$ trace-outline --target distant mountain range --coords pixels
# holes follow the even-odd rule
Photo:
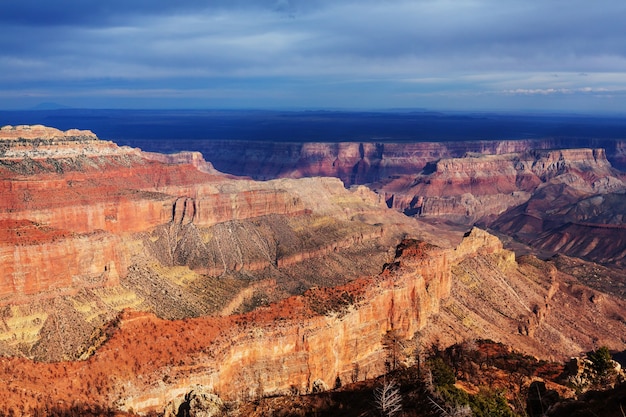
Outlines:
[[[92,130],[101,138],[115,141],[119,144],[133,145],[135,140],[155,140],[173,142],[183,139],[216,140],[242,140],[284,142],[379,142],[384,143],[407,142],[451,141],[553,138],[603,139],[626,138],[626,117],[608,116],[563,115],[508,113],[447,113],[427,111],[378,111],[362,112],[340,111],[275,111],[253,110],[139,110],[71,109],[56,103],[42,103],[33,109],[22,111],[0,111],[0,125],[39,124],[57,127],[64,130],[75,128]]]

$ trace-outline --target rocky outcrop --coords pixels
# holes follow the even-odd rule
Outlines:
[[[168,154],[149,152],[142,152],[142,156],[147,159],[165,164],[174,164],[178,165],[185,164],[191,165],[200,171],[211,174],[219,174],[223,176],[228,176],[228,175],[219,173],[213,166],[211,163],[206,161],[200,152],[190,151],[184,151],[178,153]]]
[[[96,140],[97,138],[93,132],[86,130],[71,129],[64,132],[54,128],[41,125],[24,125],[12,126],[8,125],[0,128],[0,141],[7,140],[60,140],[64,141],[71,140],[82,140],[87,139]]]
[[[503,247],[502,243],[498,238],[482,229],[475,227],[465,234],[460,244],[454,250],[452,258],[455,263],[469,257],[477,254],[484,255],[499,253],[507,253],[509,257],[514,255],[510,252],[503,252]]]
[[[428,165],[441,159],[460,158],[469,153],[496,155],[519,153],[532,149],[603,148],[607,150],[608,160],[617,168],[626,169],[626,161],[625,156],[626,140],[587,140],[572,138],[546,138],[540,139],[482,141],[412,142],[408,140],[402,143],[374,142],[330,142],[304,143],[249,141],[200,141],[188,140],[177,144],[179,149],[191,149],[199,151],[220,171],[261,180],[280,178],[296,178],[310,176],[331,176],[339,178],[347,185],[374,183],[394,176],[418,173]],[[147,146],[158,151],[161,144],[151,141]],[[171,152],[171,144],[163,143],[163,151]],[[141,146],[143,141],[133,141]]]
[[[407,213],[425,217],[439,217],[470,224],[483,217],[499,215],[508,209],[523,204],[544,185],[551,183],[565,183],[584,196],[625,190],[626,186],[609,164],[602,149],[575,149],[552,151],[527,151],[522,153],[499,155],[468,155],[462,158],[442,159],[432,166],[432,172],[427,171],[418,175],[394,178],[372,186],[384,195],[390,205]]]
[[[435,340],[446,344],[451,339],[481,335],[500,341],[514,342],[521,351],[535,354],[568,357],[596,343],[608,344],[615,349],[625,344],[612,336],[626,330],[615,312],[624,311],[625,305],[606,295],[594,304],[578,298],[581,286],[540,261],[530,260],[517,264],[509,252],[499,249],[496,238],[474,228],[456,250],[438,248],[425,242],[406,240],[397,247],[397,256],[379,276],[356,280],[340,287],[311,289],[302,295],[244,315],[236,316],[163,321],[149,314],[127,312],[121,315],[107,343],[85,362],[54,364],[31,363],[15,358],[6,360],[0,374],[10,372],[19,360],[22,374],[20,379],[10,379],[16,389],[6,406],[19,402],[29,405],[29,398],[46,398],[54,402],[72,400],[139,412],[160,411],[170,402],[173,413],[195,400],[207,405],[220,402],[206,393],[218,394],[223,401],[274,394],[311,392],[337,381],[356,381],[384,373],[388,353],[383,346],[384,335],[391,330],[401,339],[412,339],[417,333],[423,345]],[[535,323],[532,332],[519,331],[522,311]],[[552,308],[552,304],[562,306],[576,305],[576,324],[561,308]],[[80,387],[73,385],[76,377],[82,382]],[[9,388],[0,384],[0,393]]]

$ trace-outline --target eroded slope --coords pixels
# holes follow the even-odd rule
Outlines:
[[[415,229],[415,223],[389,212],[374,194],[362,187],[348,192],[337,179],[312,179],[257,182],[218,173],[196,153],[165,155],[147,153],[98,140],[91,132],[75,131],[62,132],[41,126],[3,127],[0,137],[4,152],[0,158],[0,269],[0,303],[5,306],[0,337],[0,351],[48,360],[73,359],[86,355],[99,345],[105,324],[126,308],[153,312],[163,318],[181,318],[249,310],[317,286],[332,286],[378,272],[406,227]]]
[[[315,387],[330,386],[335,379],[352,380],[358,365],[358,380],[384,373],[388,355],[383,345],[385,334],[392,329],[399,338],[413,340],[426,346],[435,341],[444,344],[481,337],[512,343],[521,351],[559,360],[590,349],[597,343],[624,350],[626,342],[615,335],[626,334],[624,302],[585,287],[547,263],[531,258],[516,262],[511,252],[503,250],[497,238],[474,228],[455,249],[444,249],[425,242],[406,240],[398,247],[396,257],[380,275],[356,280],[342,286],[315,289],[243,315],[165,321],[146,313],[125,312],[105,330],[107,341],[87,361],[52,364],[36,363],[17,358],[5,359],[0,371],[6,384],[0,386],[0,393],[13,393],[5,406],[23,404],[25,411],[37,403],[79,402],[142,412],[162,410],[168,402],[180,397],[198,384],[227,401],[264,395],[310,392]]]

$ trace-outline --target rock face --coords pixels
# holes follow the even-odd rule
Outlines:
[[[589,302],[588,289],[544,262],[532,258],[516,264],[513,254],[502,249],[499,240],[479,229],[472,229],[455,249],[440,248],[421,241],[405,240],[397,247],[395,259],[377,276],[355,280],[343,286],[312,289],[303,294],[244,315],[165,321],[145,313],[124,312],[109,330],[111,338],[86,361],[57,364],[33,363],[18,358],[6,359],[0,375],[10,386],[0,385],[7,406],[22,403],[27,414],[33,397],[41,403],[79,402],[141,412],[162,411],[167,406],[173,413],[192,401],[199,401],[207,407],[220,403],[211,393],[218,393],[222,401],[285,393],[304,393],[332,385],[333,381],[356,381],[384,373],[388,353],[383,346],[384,335],[391,330],[401,339],[416,338],[426,346],[436,338],[445,343],[448,339],[483,336],[514,343],[520,350],[541,356],[568,357],[599,343],[623,350],[626,341],[614,338],[626,330],[620,315],[626,310],[623,302],[605,294]],[[576,309],[576,323],[562,307]],[[20,366],[22,377],[13,379],[11,374],[16,366]]]
[[[388,249],[416,225],[386,209],[383,201],[365,187],[347,191],[338,179],[320,178],[258,182],[218,173],[195,152],[162,156],[101,141],[89,132],[61,131],[40,126],[0,129],[0,257],[0,306],[19,305],[10,315],[10,323],[0,330],[0,352],[52,360],[73,359],[84,355],[98,345],[100,329],[120,311],[130,307],[155,313],[164,318],[179,318],[220,312],[228,305],[231,311],[243,311],[298,293],[316,285],[335,285],[379,270],[388,257]],[[60,320],[77,336],[65,340],[55,335]],[[47,313],[53,308],[59,310],[56,319]],[[35,327],[28,324],[32,317],[40,317]],[[248,285],[259,290],[245,292]],[[240,299],[236,306],[230,301]]]
[[[0,248],[0,267],[3,273],[0,279],[0,299],[6,302],[31,302],[43,293],[76,293],[80,288],[105,287],[119,284],[120,276],[126,276],[128,259],[124,256],[120,239],[116,236],[97,232],[88,234],[59,236],[52,233],[37,233],[41,237],[35,241],[30,240],[25,244],[21,244],[20,239],[3,239]],[[32,228],[38,229],[40,225],[11,222],[0,222],[1,227],[7,227],[0,232],[5,238],[7,234],[30,234]]]
[[[610,162],[619,169],[626,169],[626,140],[609,140],[603,141],[566,138],[547,138],[544,139],[447,142],[406,142],[402,143],[370,142],[304,143],[245,141],[187,141],[176,146],[199,151],[221,171],[262,180],[281,178],[297,178],[311,176],[330,176],[340,178],[347,186],[357,184],[367,184],[380,181],[393,176],[419,173],[428,164],[443,159],[460,158],[469,153],[496,155],[525,152],[530,149],[542,150],[576,148],[605,148]],[[151,143],[153,147],[160,145]]]
[[[76,139],[80,140],[89,139],[97,139],[96,135],[92,132],[88,130],[71,129],[64,132],[57,129],[40,125],[20,125],[18,126],[5,126],[0,129],[0,136],[1,140],[11,140],[15,141],[24,140],[61,140],[63,141]]]
[[[410,338],[426,325],[428,317],[439,309],[439,304],[450,292],[451,280],[449,259],[451,252],[423,242],[406,241],[397,249],[398,256],[379,277],[356,280],[342,287],[312,289],[303,295],[245,315],[221,318],[202,318],[177,322],[164,322],[144,314],[124,314],[113,338],[86,362],[69,363],[68,375],[81,375],[81,380],[88,385],[106,367],[109,381],[100,386],[101,394],[122,409],[145,411],[162,407],[169,401],[189,391],[189,387],[198,383],[227,400],[258,395],[292,392],[310,392],[318,380],[330,385],[338,377],[345,381],[377,375],[384,371],[385,352],[382,347],[382,338],[387,331],[393,329],[404,338]],[[469,254],[470,247],[477,250],[488,249],[479,242],[489,242],[473,232],[471,245],[466,243],[463,253]],[[57,392],[66,392],[69,380],[59,375]],[[163,360],[170,364],[166,379],[162,379]],[[94,394],[73,392],[79,399]],[[32,365],[36,367],[53,369],[54,365]],[[126,348],[127,343],[136,344],[133,349]],[[124,352],[121,356],[115,353],[120,349]],[[356,366],[360,375],[354,376]],[[128,367],[135,367],[131,375]],[[172,351],[172,342],[178,347]]]
[[[602,149],[582,149],[576,150],[542,151],[529,151],[521,153],[500,155],[468,155],[462,158],[442,159],[432,166],[432,172],[427,170],[421,174],[390,179],[372,187],[385,193],[386,199],[396,208],[411,214],[427,217],[443,217],[470,224],[483,217],[497,215],[512,207],[525,203],[539,188],[555,182],[566,183],[586,195],[616,192],[622,192],[626,187],[616,171],[611,168]]]
[[[623,237],[623,211],[626,186],[623,175],[611,167],[602,149],[568,149],[570,150],[537,151],[500,155],[467,155],[462,158],[442,159],[417,175],[398,176],[371,186],[384,195],[389,205],[408,214],[424,218],[439,219],[468,225],[478,222],[527,243],[540,250],[550,253],[560,252],[601,262],[621,265],[626,255]]]
[[[220,335],[209,348],[210,353],[200,372],[185,372],[181,367],[170,374],[175,387],[165,390],[157,387],[137,391],[136,396],[126,396],[123,408],[149,409],[151,404],[167,402],[169,396],[186,388],[190,382],[201,384],[216,392],[225,400],[291,392],[310,393],[318,387],[331,385],[338,378],[349,382],[358,366],[361,375],[356,379],[381,374],[384,370],[385,353],[381,345],[384,334],[393,328],[402,338],[411,338],[416,331],[424,327],[430,314],[437,311],[441,300],[449,294],[451,282],[446,252],[423,242],[405,241],[400,250],[400,258],[378,278],[358,280],[342,287],[310,290],[301,297],[286,300],[266,310],[261,310],[235,319],[235,328]]]

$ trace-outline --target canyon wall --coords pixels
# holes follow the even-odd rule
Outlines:
[[[530,257],[517,261],[496,237],[476,228],[465,234],[427,224],[387,208],[383,197],[362,186],[346,189],[338,178],[280,179],[260,182],[219,174],[196,153],[162,156],[97,140],[89,132],[65,132],[39,127],[8,127],[0,130],[0,268],[3,272],[0,296],[0,350],[6,355],[0,364],[0,407],[27,416],[39,404],[86,404],[125,411],[161,411],[198,384],[229,400],[324,389],[339,381],[356,381],[384,373],[389,356],[384,341],[387,334],[412,343],[452,342],[481,337],[508,342],[522,351],[540,356],[566,357],[601,344],[623,351],[626,343],[614,335],[626,333],[624,302],[589,289],[543,261]],[[386,185],[397,200],[405,188],[413,205],[453,197],[467,188],[491,211],[508,195],[519,205],[499,218],[522,234],[536,223],[519,222],[520,216],[549,222],[537,213],[594,223],[621,199],[622,178],[609,166],[602,150],[509,152],[521,142],[479,144],[500,155],[443,158],[436,164],[426,164],[423,150],[410,151],[396,161],[386,161],[384,147],[353,144],[313,145],[302,147],[310,157],[306,175],[335,170],[356,179],[370,178],[368,172],[397,172]],[[395,167],[414,157],[423,175],[400,175]],[[458,208],[438,205],[441,214]],[[612,215],[610,225],[623,221]],[[432,148],[430,157],[444,151]],[[238,314],[219,317],[221,311]]]
[[[0,280],[0,303],[24,303],[36,301],[38,294],[54,292],[61,293],[76,293],[80,288],[103,287],[119,284],[120,276],[126,276],[128,258],[124,256],[120,239],[116,236],[98,232],[90,234],[43,238],[23,244],[3,238],[0,247],[0,269],[2,273]],[[23,233],[28,233],[27,228],[22,228]],[[7,226],[5,222],[0,225]]]
[[[153,312],[163,318],[178,318],[218,313],[235,299],[243,300],[235,308],[245,312],[255,307],[255,296],[266,304],[319,285],[330,286],[379,271],[402,234],[416,230],[417,224],[388,209],[380,198],[364,187],[347,190],[338,178],[284,179],[260,182],[218,173],[196,153],[157,155],[99,140],[89,132],[61,131],[40,126],[4,127],[0,132],[3,153],[0,157],[0,268],[3,272],[0,293],[0,306],[20,306],[10,315],[12,325],[0,326],[0,353],[12,355],[20,354],[43,360],[76,359],[90,349],[95,333],[125,307]],[[258,291],[246,292],[246,287],[257,282],[274,282]],[[43,317],[35,327],[29,324],[30,317]],[[65,338],[58,335],[59,322],[67,334]]]
[[[626,329],[619,316],[626,308],[624,302],[589,289],[542,261],[530,259],[517,263],[512,252],[504,251],[498,239],[479,229],[472,229],[455,249],[443,249],[424,242],[405,239],[397,248],[396,257],[378,276],[359,279],[335,288],[317,288],[243,315],[165,321],[146,313],[125,311],[105,331],[111,337],[84,362],[35,363],[19,358],[7,358],[0,367],[0,375],[7,385],[0,384],[0,392],[7,400],[5,407],[22,403],[26,415],[34,401],[53,403],[85,403],[138,412],[162,411],[166,405],[175,413],[185,394],[198,385],[226,400],[247,399],[263,395],[303,393],[327,389],[338,380],[343,383],[362,380],[384,373],[391,354],[383,341],[390,330],[399,341],[408,339],[426,346],[435,341],[446,343],[481,337],[512,343],[521,351],[545,357],[565,358],[591,348],[594,343],[606,344],[613,349],[624,349],[624,341],[613,337]],[[576,311],[575,322],[567,311]],[[17,366],[20,370],[19,377],[13,375]]]
[[[567,138],[534,139],[486,141],[406,142],[397,143],[377,142],[330,142],[306,143],[249,141],[211,141],[189,140],[162,144],[164,153],[174,145],[177,149],[197,150],[220,171],[262,180],[278,178],[297,178],[311,176],[330,176],[339,178],[348,186],[356,184],[369,184],[392,176],[418,173],[429,163],[445,158],[458,158],[470,153],[495,154],[518,153],[533,149],[605,148],[609,161],[617,168],[626,170],[626,141],[622,139],[606,140]],[[148,146],[158,149],[161,143],[153,141]],[[142,140],[135,141],[141,147]]]
[[[279,181],[261,183],[238,179],[218,173],[196,151],[171,156],[147,153],[98,139],[92,132],[73,130],[65,132],[42,126],[5,126],[0,131],[0,219],[2,239],[0,243],[0,269],[4,272],[0,303],[24,301],[28,295],[74,293],[80,289],[118,284],[120,277],[126,276],[133,252],[133,234],[150,232],[160,226],[171,224],[211,227],[220,223],[270,216],[302,216],[323,205],[314,198],[303,197],[310,204],[307,208],[301,196],[309,192],[333,189],[333,196],[347,193],[339,180],[320,180],[319,186],[310,181],[308,187]]]
[[[207,317],[166,322],[146,313],[124,312],[110,332],[111,338],[86,361],[59,364],[27,363],[19,358],[8,359],[0,369],[0,374],[8,372],[18,361],[23,372],[19,379],[9,378],[9,385],[0,384],[0,392],[13,387],[23,387],[4,406],[16,403],[29,404],[28,397],[55,401],[76,401],[138,412],[161,411],[167,403],[180,397],[198,383],[229,400],[293,392],[303,393],[332,386],[338,377],[342,381],[360,380],[383,373],[388,354],[383,347],[383,338],[388,331],[394,331],[399,338],[408,339],[425,326],[430,315],[437,312],[441,301],[449,295],[452,283],[448,258],[451,252],[423,242],[406,240],[399,249],[397,258],[380,276],[358,279],[340,287],[311,289],[303,294],[241,316]],[[81,388],[74,385],[78,378]]]
[[[170,386],[144,386],[135,392],[125,389],[126,396],[119,401],[122,409],[149,410],[155,406],[167,403],[195,384],[199,384],[219,393],[223,399],[230,400],[266,395],[312,392],[316,387],[331,387],[338,378],[346,383],[354,378],[355,368],[359,374],[356,380],[383,373],[387,354],[381,345],[386,331],[393,330],[403,339],[411,339],[414,333],[425,326],[430,315],[438,310],[440,301],[449,294],[451,283],[446,251],[421,243],[407,242],[409,255],[404,255],[393,268],[375,279],[363,279],[338,288],[314,289],[295,299],[237,318],[234,329],[225,329],[208,349],[212,353],[192,371],[188,365],[170,367]]]
[[[510,154],[496,155],[469,154],[461,158],[441,159],[432,165],[432,170],[417,174],[392,177],[370,186],[384,195],[390,206],[409,214],[421,216],[446,218],[460,223],[471,224],[483,217],[499,215],[508,209],[522,204],[529,200],[533,193],[549,183],[563,182],[573,191],[584,196],[623,191],[626,187],[618,172],[612,168],[603,149],[568,149],[547,151],[533,150]]]

